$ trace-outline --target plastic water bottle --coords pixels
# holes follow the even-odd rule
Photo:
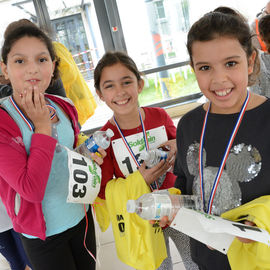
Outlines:
[[[128,200],[127,205],[127,211],[130,213],[136,213],[142,218],[146,220],[160,220],[163,216],[168,216],[170,221],[173,218],[180,208],[184,207],[187,208],[202,211],[203,209],[202,202],[200,196],[196,195],[174,195],[162,193],[163,194],[152,192],[154,193],[148,193],[143,195],[136,200]]]
[[[76,148],[75,151],[85,156],[89,157],[89,151],[93,153],[98,152],[98,148],[100,147],[104,149],[106,149],[108,148],[110,144],[111,138],[114,134],[112,130],[110,129],[105,130],[107,131],[98,131],[94,132],[92,136],[85,140],[84,143],[83,143]]]
[[[144,151],[140,153],[140,159],[144,160],[145,163],[148,168],[151,168],[156,165],[163,159],[167,159],[167,152],[160,149],[154,149],[150,150]]]

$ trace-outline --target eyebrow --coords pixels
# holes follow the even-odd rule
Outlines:
[[[26,55],[21,53],[20,53],[16,53],[10,56],[13,57],[20,56],[21,57]],[[45,51],[40,53],[36,56],[46,55],[50,55],[50,53]]]
[[[132,77],[130,76],[125,76],[121,78],[120,77],[120,81],[127,79],[132,79]],[[111,83],[114,81],[112,80],[107,80],[103,82],[102,86],[103,86],[107,83]]]
[[[235,56],[231,56],[224,59],[223,61],[227,61],[232,60],[238,58],[240,58],[240,56],[236,55]],[[208,63],[210,62],[205,62],[201,61],[203,62],[199,62],[195,64],[195,66],[204,65],[210,64]]]

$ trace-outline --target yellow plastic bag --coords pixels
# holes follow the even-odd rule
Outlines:
[[[60,75],[67,95],[73,102],[78,112],[79,121],[82,126],[85,123],[87,119],[93,115],[96,107],[97,106],[93,96],[88,86],[76,64],[71,54],[67,48],[62,44],[57,42],[53,42],[54,47],[56,54],[60,59],[60,66],[59,64]]]

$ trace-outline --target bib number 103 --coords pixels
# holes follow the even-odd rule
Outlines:
[[[82,159],[73,159],[73,164],[79,165],[80,167],[79,169],[75,169],[73,172],[73,178],[76,183],[73,186],[72,193],[73,197],[78,198],[83,198],[86,194],[87,189],[85,185],[87,183],[88,179],[88,175],[86,171],[82,169],[88,168],[87,167],[87,163],[84,158],[83,156]]]
[[[100,189],[101,177],[101,170],[99,166],[95,162],[88,158],[83,156],[80,154],[69,150],[69,192],[67,200],[68,202],[79,203],[92,203],[95,199]]]

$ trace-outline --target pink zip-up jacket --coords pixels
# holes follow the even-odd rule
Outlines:
[[[46,135],[35,133],[32,136],[30,149],[30,153],[28,156],[23,143],[21,131],[15,122],[4,109],[0,109],[0,196],[7,209],[7,212],[12,221],[15,231],[35,236],[43,240],[46,238],[46,226],[42,210],[42,202],[50,172],[55,149],[57,141],[53,138]],[[46,97],[55,102],[62,108],[69,117],[73,126],[75,138],[74,143],[74,148],[76,145],[79,131],[77,111],[70,100],[62,97],[51,95],[46,95]],[[15,207],[16,193],[20,194],[20,208],[19,213],[15,214]]]

